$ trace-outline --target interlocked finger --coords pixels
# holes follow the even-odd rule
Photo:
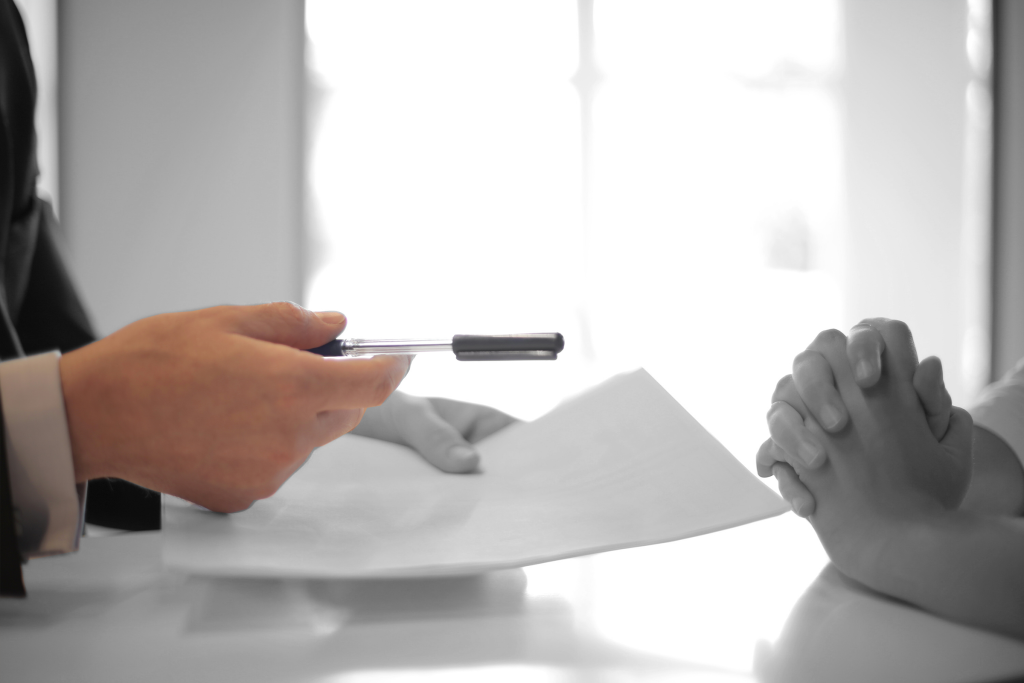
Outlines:
[[[836,387],[833,372],[829,363],[821,353],[808,349],[797,356],[793,364],[793,380],[795,387],[808,411],[825,431],[836,432],[845,427],[848,421],[848,414],[844,403]]]
[[[771,439],[779,448],[773,454],[781,452],[783,461],[795,466],[816,469],[826,461],[826,452],[820,442],[806,427],[804,419],[796,409],[787,402],[777,401],[769,409],[767,418]]]
[[[882,318],[873,318],[861,322],[876,329],[884,340],[884,347],[881,352],[882,362],[882,374],[891,376],[898,379],[911,380],[918,366],[918,356],[913,336],[907,324],[901,321]]]
[[[801,517],[807,517],[814,513],[816,506],[816,502],[813,496],[800,480],[793,468],[784,463],[777,463],[772,471],[778,482],[780,493],[785,500],[789,503],[794,513]]]
[[[869,321],[865,320],[851,329],[847,339],[847,355],[850,365],[854,372],[854,378],[858,386],[862,388],[867,388],[875,385],[880,377],[882,370],[882,354],[885,348],[885,341],[878,329],[872,325]]]
[[[935,438],[941,441],[947,433],[950,423],[952,404],[951,398],[944,384],[942,367],[940,359],[933,356],[923,360],[918,367],[913,379],[914,387],[925,411],[929,427]]]

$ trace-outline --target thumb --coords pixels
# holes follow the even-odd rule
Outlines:
[[[289,346],[299,349],[306,349],[318,347],[336,338],[344,329],[347,321],[343,314],[336,312],[327,312],[315,313],[291,302],[276,302],[260,305],[232,307],[232,320],[231,325],[237,333],[257,339]]]

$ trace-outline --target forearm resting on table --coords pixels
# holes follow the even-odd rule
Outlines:
[[[872,567],[864,567],[863,576],[857,578],[877,591],[893,596],[950,619],[1024,639],[1024,519],[987,516],[964,511],[955,511],[933,517],[894,525],[878,562]]]
[[[974,432],[972,479],[964,500],[961,505],[961,510],[987,515],[1020,516],[1024,511],[1024,471],[1018,458],[1009,445],[1001,438],[985,428],[975,425]]]
[[[952,619],[1024,639],[1024,519],[1018,518],[1024,510],[1024,470],[1014,451],[1003,439],[986,429],[975,425],[974,433],[972,481],[959,511],[922,522],[906,524],[888,543],[882,559],[866,582],[874,588]]]

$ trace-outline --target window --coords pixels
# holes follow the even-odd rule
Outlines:
[[[825,327],[847,328],[865,314],[905,318],[918,333],[922,353],[941,352],[955,399],[970,394],[964,357],[977,292],[962,283],[982,266],[957,260],[971,238],[963,229],[967,7],[945,2],[928,9],[946,23],[913,17],[901,3],[882,8],[815,0],[684,2],[670,0],[488,3],[452,0],[368,3],[309,0],[306,13],[314,96],[311,169],[313,265],[307,303],[348,313],[352,337],[390,337],[560,330],[566,335],[567,349],[557,363],[462,364],[421,355],[404,385],[407,391],[490,403],[527,419],[541,414],[566,395],[621,369],[643,365],[748,466],[766,431],[763,420],[770,392],[800,349]],[[887,49],[878,25],[914,50],[914,41],[928,41],[958,68],[929,70],[937,95],[910,89],[883,102],[878,126],[858,106],[877,101],[877,88],[905,77],[917,63]],[[896,144],[874,148],[897,123],[947,141],[923,158]],[[909,161],[898,170],[920,178],[919,193],[881,192],[885,152]],[[960,298],[925,302],[914,282],[933,282],[944,267],[943,283]],[[860,225],[905,204],[926,198],[900,214],[900,227],[877,223],[892,245]],[[906,271],[908,242],[933,261],[932,270]],[[913,209],[926,205],[946,218],[941,235],[932,216]],[[930,113],[918,127],[916,106]]]

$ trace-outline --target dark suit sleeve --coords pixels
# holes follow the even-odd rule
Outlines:
[[[49,203],[38,200],[39,204],[39,222],[34,254],[27,287],[16,325],[25,353],[30,354],[59,348],[64,353],[95,340],[88,318],[61,257],[56,239],[57,223]],[[86,521],[92,524],[134,531],[160,529],[160,494],[116,478],[90,481],[86,510]]]
[[[26,355],[58,349],[65,353],[89,343],[95,339],[88,319],[59,251],[55,235],[57,224],[50,203],[37,199],[38,228],[26,287],[15,325]]]
[[[7,257],[12,237],[12,223],[22,204],[19,200],[27,195],[25,191],[27,178],[35,168],[34,161],[28,154],[35,144],[31,123],[34,101],[34,80],[31,75],[24,28],[13,2],[0,0],[0,358],[16,357],[22,352],[8,307],[7,282],[16,278],[7,266]],[[0,596],[25,596],[21,573],[21,557],[18,549],[7,460],[5,427],[0,405]]]
[[[7,463],[5,426],[3,421],[2,406],[0,406],[0,596],[9,597],[24,597],[26,593],[21,572],[21,556],[18,548],[13,511],[11,491]]]
[[[34,122],[36,83],[24,25],[13,0],[0,0],[0,358],[5,359],[57,349],[67,353],[94,340],[94,334],[61,255],[58,243],[58,225],[51,206],[36,195],[37,168]],[[129,529],[159,528],[159,495],[120,480],[104,480],[91,484],[86,516],[87,521]],[[20,554],[17,549],[17,523],[13,511],[7,456],[0,434],[0,594],[24,595],[20,572]]]
[[[93,340],[93,335],[83,308],[60,256],[55,238],[56,220],[49,203],[33,197],[28,210],[8,224],[6,246],[2,308],[4,328],[0,332],[6,342],[4,357],[53,350],[70,351]],[[0,596],[25,596],[25,590],[21,574],[22,557],[18,549],[18,530],[13,508],[9,463],[6,450],[6,425],[0,412]]]

